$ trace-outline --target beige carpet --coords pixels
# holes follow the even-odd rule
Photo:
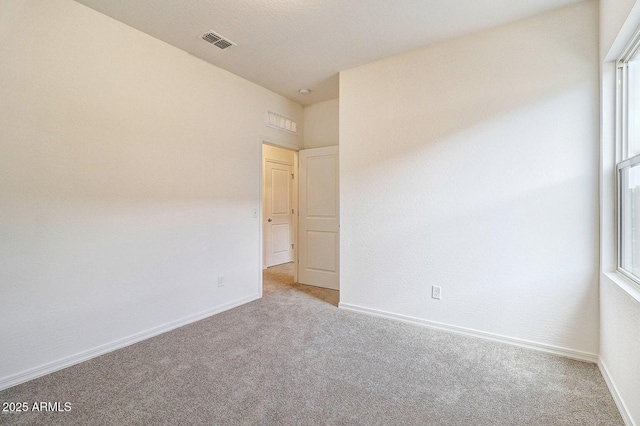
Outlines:
[[[339,310],[337,292],[293,284],[290,264],[268,269],[266,273],[263,299],[13,388],[0,392],[0,402],[46,401],[72,404],[69,412],[36,412],[0,415],[0,425],[177,425],[198,424],[215,425],[530,425],[623,425],[622,421],[600,373],[594,365],[514,347]]]

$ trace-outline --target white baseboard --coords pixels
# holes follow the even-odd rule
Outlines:
[[[626,426],[636,426],[636,425],[630,415],[628,410],[619,393],[617,388],[614,383],[612,378],[602,359],[600,358],[597,364],[606,383],[617,407],[624,421]]]
[[[426,327],[493,341],[531,349],[582,361],[593,363],[598,362],[598,355],[586,352],[578,351],[546,344],[490,333],[472,329],[417,318],[359,306],[345,303],[339,303],[339,307],[346,310],[397,320]]]
[[[119,349],[200,320],[261,298],[262,297],[258,294],[247,297],[204,311],[162,325],[85,351],[36,367],[5,377],[0,379],[0,391],[74,365]]]

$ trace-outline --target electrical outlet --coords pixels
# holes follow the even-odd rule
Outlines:
[[[225,285],[224,280],[224,275],[219,275],[218,278],[218,287],[221,287]]]
[[[441,298],[441,287],[437,286],[432,286],[432,298],[440,300]]]

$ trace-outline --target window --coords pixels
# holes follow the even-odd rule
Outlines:
[[[617,185],[618,207],[617,215],[618,227],[618,270],[625,275],[640,285],[640,32],[638,32],[626,49],[618,61],[617,72],[618,89],[617,94],[618,123],[617,128]]]
[[[618,268],[624,273],[637,281],[640,281],[640,156],[635,156],[630,159],[619,163],[617,167],[618,173],[618,205],[619,213],[618,217],[619,225],[619,259]]]

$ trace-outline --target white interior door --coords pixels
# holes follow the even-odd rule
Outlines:
[[[265,268],[293,261],[293,236],[292,183],[292,166],[290,165],[266,161],[265,166],[265,198],[264,207],[265,251]]]
[[[299,151],[299,252],[298,281],[301,283],[338,290],[339,286],[339,189],[338,146]]]

